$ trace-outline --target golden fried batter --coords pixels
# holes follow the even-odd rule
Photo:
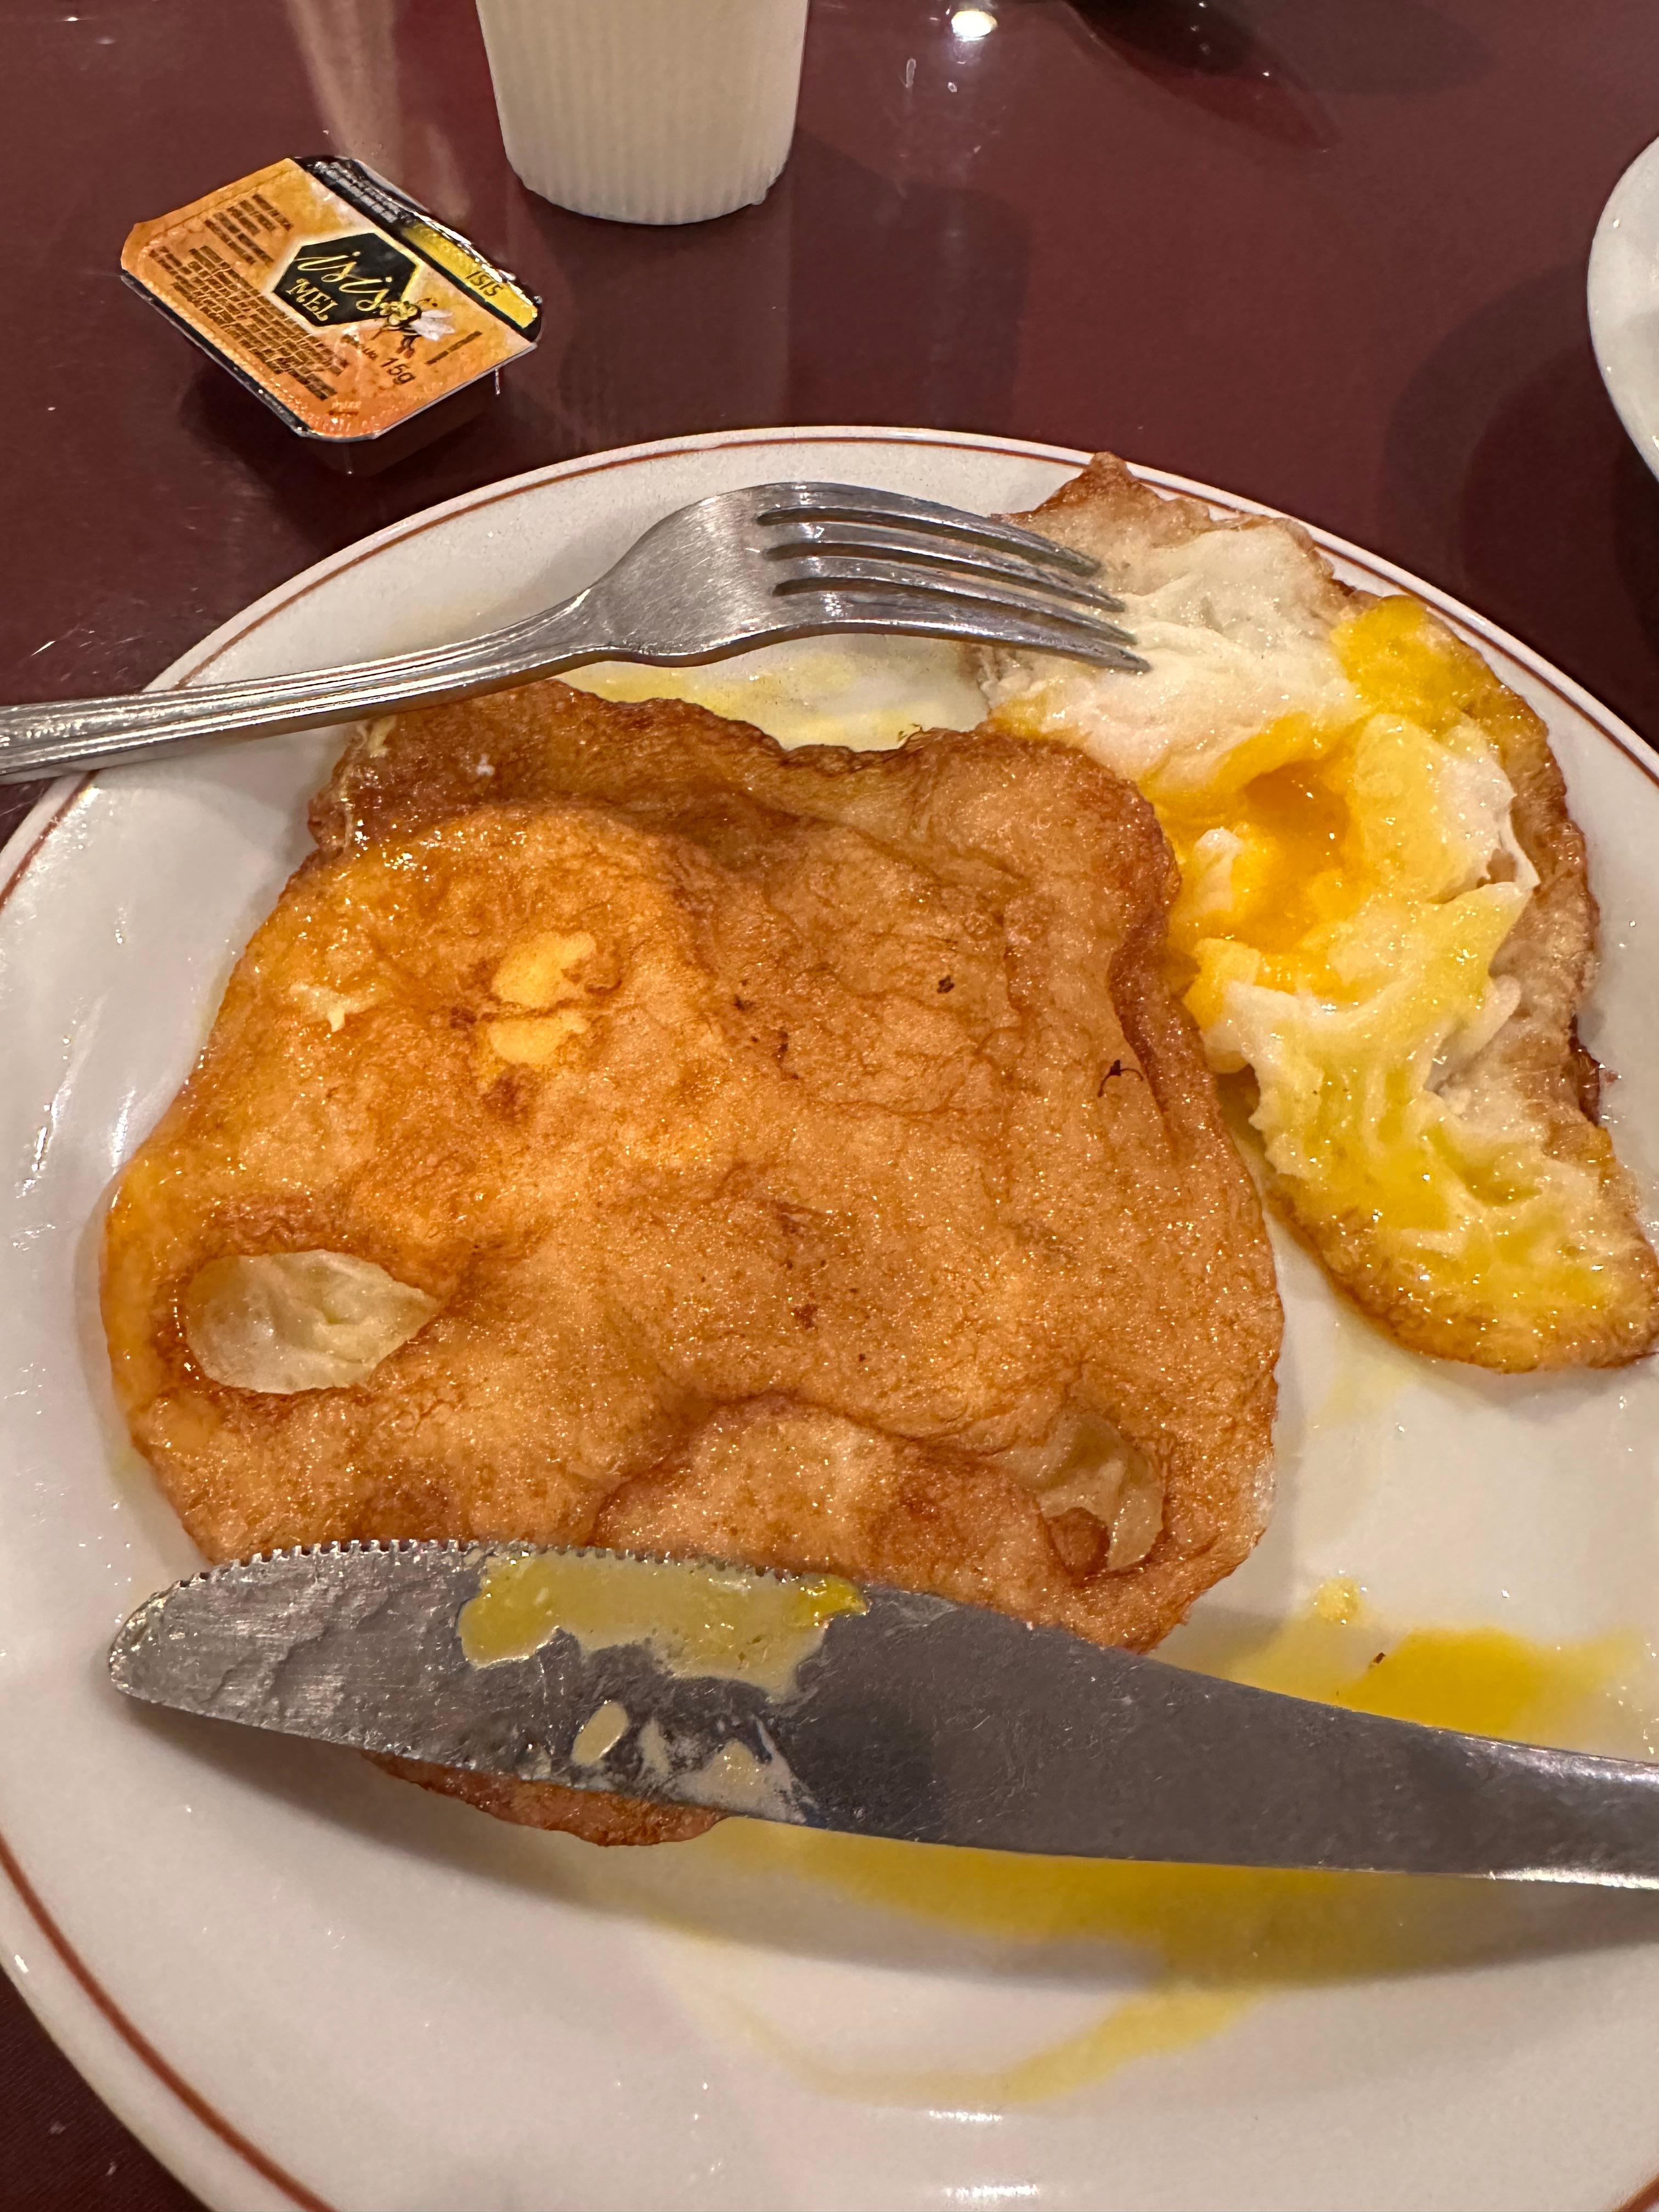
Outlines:
[[[1135,1648],[1152,1644],[1254,1544],[1266,1512],[1279,1307],[1255,1196],[1223,1128],[1194,1033],[1158,971],[1173,867],[1149,810],[1127,786],[1077,753],[993,736],[927,735],[893,754],[786,753],[758,733],[679,704],[618,708],[556,685],[402,721],[375,754],[365,740],[318,811],[326,849],[297,875],[240,961],[197,1072],[124,1178],[107,1229],[104,1308],[116,1382],[136,1440],[208,1554],[347,1538],[508,1538],[703,1553],[928,1589]],[[599,1796],[451,1776],[441,1785],[513,1817],[647,1841],[703,1826]],[[257,1347],[284,1337],[266,1389],[226,1350],[240,1317]],[[256,1297],[246,1263],[284,1255]]]

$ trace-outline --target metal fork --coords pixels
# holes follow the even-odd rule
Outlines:
[[[326,671],[47,705],[0,707],[0,782],[26,781],[48,769],[112,765],[211,737],[272,735],[412,704],[441,702],[509,687],[600,659],[677,665],[708,661],[764,643],[838,630],[975,640],[1072,655],[1119,671],[1144,671],[1128,635],[1108,619],[1121,604],[1090,580],[1099,564],[1026,530],[934,503],[860,487],[789,482],[726,492],[687,506],[652,526],[605,574],[564,602],[495,632],[441,647]]]

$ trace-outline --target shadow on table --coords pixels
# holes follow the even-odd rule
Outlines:
[[[183,392],[176,420],[188,440],[219,455],[228,453],[258,483],[257,494],[241,509],[234,496],[226,501],[216,526],[229,537],[244,529],[270,538],[271,507],[317,555],[354,542],[416,510],[558,457],[554,424],[521,373],[507,369],[501,398],[478,419],[436,441],[428,447],[378,474],[343,476],[319,459],[263,404],[216,367],[205,364]]]
[[[1571,672],[1593,675],[1594,687],[1648,736],[1659,736],[1659,487],[1629,441],[1600,383],[1585,327],[1583,264],[1575,263],[1530,279],[1493,301],[1450,332],[1427,358],[1400,398],[1385,440],[1382,504],[1384,550],[1466,599]]]
[[[1487,52],[1468,31],[1421,0],[1364,0],[1335,8],[1320,0],[1069,0],[1070,6],[1094,39],[1171,93],[1267,140],[1312,152],[1337,144],[1340,132],[1321,94],[1395,95],[1437,92],[1473,82],[1490,67]]]
[[[887,178],[805,132],[766,202],[706,224],[659,228],[592,222],[525,195],[514,210],[512,249],[526,266],[556,264],[561,297],[552,313],[561,441],[573,451],[719,428],[787,423],[913,422],[945,428],[998,429],[1011,412],[1031,249],[1029,225],[1021,212],[981,191],[936,180]]]

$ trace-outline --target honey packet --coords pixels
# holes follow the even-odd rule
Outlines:
[[[501,367],[533,348],[541,332],[541,301],[467,240],[362,163],[342,156],[283,160],[130,232],[120,258],[123,277],[332,465],[351,473],[379,469],[477,415],[497,393]]]

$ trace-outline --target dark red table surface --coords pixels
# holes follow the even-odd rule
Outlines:
[[[1646,0],[997,0],[995,32],[970,44],[926,0],[814,0],[799,137],[790,167],[765,204],[713,224],[662,231],[599,224],[554,210],[522,190],[503,161],[477,21],[465,0],[0,0],[3,267],[10,340],[0,352],[0,696],[46,697],[138,686],[208,629],[301,567],[392,520],[489,480],[589,449],[721,426],[814,422],[927,424],[1105,447],[1274,503],[1380,551],[1474,602],[1659,738],[1659,489],[1624,436],[1595,373],[1584,316],[1584,260],[1599,210],[1622,168],[1659,130],[1659,12]],[[545,297],[546,335],[494,416],[377,480],[338,480],[121,287],[115,264],[125,229],[280,155],[333,149],[362,156],[492,249]],[[192,2203],[100,2106],[6,1991],[0,1998],[0,2206],[173,2212]]]

